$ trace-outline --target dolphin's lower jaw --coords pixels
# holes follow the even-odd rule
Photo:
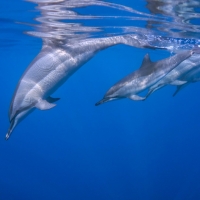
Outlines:
[[[5,140],[8,140],[10,136],[10,132],[8,132],[5,137]]]
[[[97,106],[110,101],[120,99],[116,97],[106,97],[104,98],[95,104],[95,106]]]
[[[98,106],[106,102],[106,101],[107,100],[103,99],[101,100],[94,105],[97,106]]]
[[[10,126],[6,135],[5,138],[7,140],[9,139],[13,131],[18,124],[29,114],[34,110],[34,107],[31,107],[27,109],[25,108],[26,109],[22,109],[22,111],[18,113],[17,114],[17,115],[12,118],[10,122]]]
[[[5,137],[5,140],[8,140],[13,130],[16,125],[16,123],[14,119],[10,122],[10,126],[8,131]]]

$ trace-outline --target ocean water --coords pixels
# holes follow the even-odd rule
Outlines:
[[[153,62],[172,55],[172,51],[156,49],[138,48],[122,45],[118,45],[99,52],[54,93],[52,97],[60,97],[56,107],[47,111],[36,110],[20,123],[16,128],[8,141],[4,139],[9,126],[8,111],[12,96],[19,80],[24,71],[40,51],[45,40],[51,40],[55,39],[63,41],[70,38],[77,40],[81,38],[104,37],[129,33],[153,35],[165,38],[166,43],[152,41],[155,46],[165,47],[165,45],[173,46],[177,49],[192,47],[199,42],[200,22],[200,1],[156,1],[146,0],[130,1],[126,0],[94,1],[53,1],[43,0],[29,1],[12,0],[0,2],[0,63],[1,69],[0,78],[1,82],[0,117],[0,200],[136,200],[200,200],[200,118],[199,93],[200,83],[191,84],[174,97],[172,95],[175,90],[175,86],[167,86],[155,92],[145,101],[138,102],[124,99],[107,103],[97,107],[94,104],[101,99],[107,90],[116,82],[140,67],[144,55],[148,52]],[[104,1],[106,5],[99,5]]]

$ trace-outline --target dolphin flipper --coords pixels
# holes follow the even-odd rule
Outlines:
[[[174,86],[183,85],[187,83],[187,81],[177,80],[176,80],[172,82],[171,81],[170,85],[176,85]]]
[[[39,102],[34,106],[37,108],[41,110],[47,110],[52,108],[56,106],[56,104],[49,103],[47,100],[40,99],[42,100],[37,101]]]
[[[146,99],[146,97],[142,97],[134,94],[135,95],[132,95],[128,96],[129,99],[137,101],[142,101]]]
[[[54,98],[49,96],[46,100],[50,103],[53,103],[61,99],[59,98]]]
[[[187,84],[179,85],[177,86],[176,90],[173,95],[173,97],[182,89],[190,83],[185,83]]]

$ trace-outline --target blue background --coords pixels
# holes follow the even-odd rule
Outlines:
[[[0,50],[1,57],[0,62],[1,69],[0,78],[1,82],[0,117],[0,200],[34,200],[38,199],[59,200],[135,200],[190,200],[200,200],[200,136],[199,132],[200,128],[199,117],[200,110],[199,101],[199,83],[192,84],[179,93],[176,97],[172,97],[175,87],[169,86],[154,93],[150,98],[143,102],[136,102],[126,99],[109,103],[97,107],[93,106],[115,82],[139,67],[145,54],[149,53],[153,61],[161,59],[170,55],[168,52],[156,50],[140,49],[119,45],[108,49],[99,53],[67,81],[53,96],[62,98],[54,109],[44,112],[36,110],[21,123],[17,127],[9,140],[4,140],[9,124],[7,115],[10,102],[17,83],[21,75],[40,50],[42,45],[41,40],[22,34],[28,28],[24,25],[13,24],[14,21],[20,21],[33,22],[36,14],[34,10],[35,4],[13,0],[12,2],[5,1],[0,3],[2,12],[1,17]],[[147,12],[144,1],[138,1],[136,5],[127,1],[112,1],[123,4],[139,10]]]

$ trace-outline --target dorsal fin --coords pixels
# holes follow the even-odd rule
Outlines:
[[[144,56],[143,62],[142,60],[142,64],[140,68],[143,69],[141,68],[146,68],[148,66],[150,66],[148,65],[152,63],[152,60],[151,62],[150,57],[148,53]]]

